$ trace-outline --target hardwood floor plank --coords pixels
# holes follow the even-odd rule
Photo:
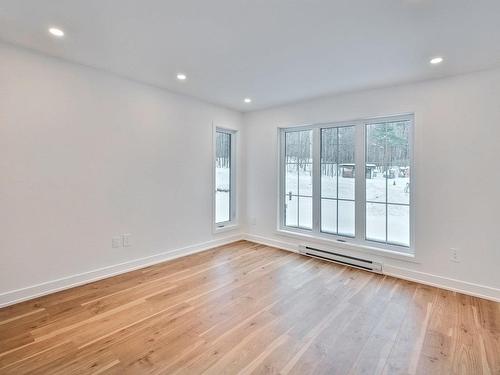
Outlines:
[[[27,313],[17,315],[10,318],[6,318],[0,321],[0,325],[5,325],[12,322],[20,320],[27,317],[31,319],[34,314],[46,313],[45,309],[43,308],[39,308],[31,311],[25,312]]]
[[[331,263],[247,241],[240,241],[200,253],[166,262],[0,309],[0,374],[199,374],[383,374],[500,374],[500,304]]]
[[[402,282],[398,280],[396,285],[396,289],[385,310],[380,316],[379,320],[368,339],[366,340],[353,365],[350,371],[350,375],[360,375],[364,374],[369,375],[381,374],[398,335],[399,330],[406,315],[409,305],[412,300],[417,285],[409,282]]]
[[[481,336],[483,352],[489,369],[490,369],[492,374],[500,374],[500,304],[494,304],[482,299],[476,299],[471,300],[473,301],[473,307],[477,321],[478,330]]]
[[[467,374],[471,373],[484,374],[490,374],[489,366],[484,367],[482,352],[481,347],[481,336],[477,330],[472,307],[472,297],[461,295],[457,295],[458,303],[458,326],[456,330],[456,334],[455,349],[453,354],[454,358],[452,365],[452,372],[459,374]]]
[[[321,373],[347,373],[351,367],[350,361],[354,360],[360,348],[359,342],[362,338],[362,334],[369,334],[370,330],[366,328],[371,325],[368,312],[373,309],[373,313],[386,305],[385,300],[377,300],[380,284],[384,279],[362,271],[358,271],[362,277],[355,288],[347,288],[349,284],[339,290],[340,296],[339,300],[344,301],[345,307],[344,312],[327,326],[323,330],[314,343],[304,354],[303,358],[290,371],[293,375],[306,372]]]
[[[433,308],[423,345],[422,352],[418,366],[417,373],[424,374],[442,374],[451,373],[452,369],[450,367],[452,362],[448,359],[453,355],[454,351],[455,338],[454,334],[457,328],[457,302],[456,293],[442,290],[439,290]]]
[[[429,319],[432,312],[433,304],[436,297],[437,289],[421,285],[418,285],[403,322],[398,332],[398,335],[384,368],[383,373],[388,374],[415,374],[423,344],[423,340],[429,323]]]

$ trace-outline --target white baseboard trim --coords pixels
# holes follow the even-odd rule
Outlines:
[[[6,292],[0,294],[0,308],[56,292],[85,284],[142,268],[184,256],[204,251],[214,247],[220,246],[244,239],[244,234],[236,234],[230,236],[180,248],[125,262],[69,276]]]
[[[6,292],[0,294],[0,308],[42,296],[103,279],[149,266],[169,260],[196,253],[244,239],[253,242],[293,252],[298,254],[298,248],[296,244],[256,235],[248,234],[236,234],[230,236],[160,253],[137,259],[62,278]],[[384,274],[398,278],[457,292],[494,301],[500,302],[500,289],[421,272],[399,267],[384,264]]]
[[[412,270],[405,268],[384,264],[383,267],[383,273],[390,276],[423,284],[461,293],[494,301],[500,303],[500,289],[490,287],[440,276]],[[250,241],[298,253],[298,248],[296,244],[286,242],[261,236],[249,234],[245,234],[243,239]]]
[[[294,244],[261,236],[250,234],[244,234],[244,238],[245,240],[265,245],[278,248],[297,253],[299,253],[298,246]]]
[[[384,274],[398,278],[432,286],[473,296],[498,302],[500,302],[500,289],[498,289],[487,286],[431,274],[390,265],[384,265]]]

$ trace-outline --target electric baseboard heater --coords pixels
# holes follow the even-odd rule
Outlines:
[[[302,254],[321,259],[334,262],[339,264],[346,265],[365,270],[378,273],[382,273],[382,264],[371,260],[345,255],[338,253],[324,250],[312,247],[305,245],[299,245],[299,252]]]

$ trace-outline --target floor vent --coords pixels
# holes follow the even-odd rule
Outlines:
[[[382,273],[382,264],[371,260],[346,255],[316,248],[305,245],[300,245],[299,248],[300,253],[303,254],[321,259],[330,261],[344,265],[346,265],[365,270],[378,273]]]

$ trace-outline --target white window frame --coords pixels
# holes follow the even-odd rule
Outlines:
[[[347,121],[283,127],[278,127],[278,168],[279,172],[278,201],[278,232],[285,235],[298,236],[310,240],[317,240],[321,242],[335,242],[343,247],[378,252],[382,252],[386,255],[394,255],[397,259],[400,255],[403,259],[414,258],[416,253],[415,244],[415,184],[416,178],[414,158],[415,115],[411,113],[407,114],[369,118]],[[355,237],[346,236],[322,232],[320,227],[321,219],[320,177],[321,173],[320,167],[321,155],[321,129],[327,128],[353,126],[355,127],[355,161],[356,169],[364,171],[365,165],[366,142],[365,140],[366,128],[368,124],[392,121],[410,121],[409,142],[410,169],[411,173],[410,184],[410,202],[409,206],[410,212],[410,245],[406,246],[384,243],[366,239],[366,206],[365,173],[356,173],[355,180]],[[312,181],[313,197],[313,230],[285,226],[285,132],[313,130],[313,177]]]
[[[212,173],[212,214],[213,232],[217,233],[235,229],[238,227],[237,190],[237,135],[238,131],[227,127],[213,126],[213,140]],[[231,135],[231,156],[230,167],[230,220],[216,224],[216,139],[217,131]]]

